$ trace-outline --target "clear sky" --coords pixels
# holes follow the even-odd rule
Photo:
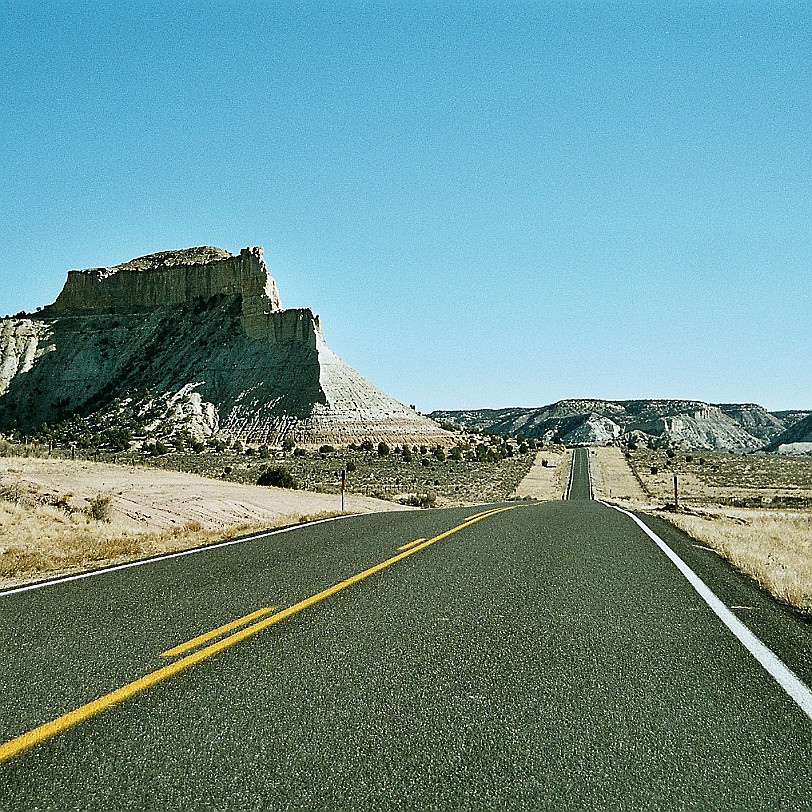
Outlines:
[[[396,399],[421,409],[543,405],[565,397],[633,398],[676,397],[721,402],[757,402],[772,409],[812,407],[812,3],[802,2],[568,2],[184,2],[8,2],[0,5],[0,315],[53,302],[69,269],[114,264],[154,251],[208,244],[235,251],[247,245],[262,245],[286,307],[309,307],[321,314],[328,345]]]

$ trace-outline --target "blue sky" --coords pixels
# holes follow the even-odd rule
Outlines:
[[[5,78],[0,86],[0,314],[53,302],[69,269],[114,264],[153,251],[207,244],[232,250],[261,243],[286,307],[308,306],[320,315],[332,350],[393,396],[420,409],[542,405],[564,397],[678,397],[720,402],[757,402],[772,409],[812,407],[812,5],[806,2],[282,2],[5,2],[0,9],[0,50]]]

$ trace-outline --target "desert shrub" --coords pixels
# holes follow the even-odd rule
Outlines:
[[[411,451],[408,447],[404,447],[402,454],[402,458],[404,462],[409,463],[413,461],[413,455]]]
[[[286,437],[283,441],[282,446],[282,450],[286,452],[291,452],[295,447],[295,441],[290,437]],[[263,446],[263,448],[267,449],[267,446]]]
[[[428,491],[421,494],[412,494],[402,500],[402,503],[411,506],[425,508],[435,507],[437,495],[434,491]]]
[[[379,457],[384,457],[390,454],[390,450],[389,446],[384,442],[382,441],[378,443],[377,452]]]
[[[335,447],[331,445],[322,445],[319,449],[319,453],[324,454],[332,453],[335,451]]]
[[[306,453],[305,449],[301,448],[295,448],[293,451],[293,455],[296,457],[305,457]]]
[[[348,472],[352,472],[356,471],[357,467],[355,462],[351,460],[346,463],[346,471]]]
[[[111,504],[112,500],[110,495],[98,494],[94,497],[85,497],[88,504],[86,511],[89,517],[95,521],[104,522],[109,522],[111,518]]]
[[[373,444],[371,440],[367,439],[361,443],[360,447],[362,451],[371,452],[373,449]]]
[[[434,457],[437,461],[441,462],[445,461],[446,457],[445,453],[442,447],[438,445],[434,448],[432,453]]]
[[[191,440],[190,447],[193,452],[197,454],[202,453],[206,447],[204,443],[198,440]]]
[[[258,451],[260,458],[265,459],[269,459],[271,456],[271,451],[267,445],[262,445]],[[292,450],[294,446],[291,440],[290,448],[284,450]],[[283,444],[283,448],[285,448],[285,444]],[[286,439],[285,443],[289,442]]]
[[[298,489],[298,483],[294,476],[285,468],[280,466],[272,466],[264,469],[260,474],[257,480],[257,485],[294,489]]]

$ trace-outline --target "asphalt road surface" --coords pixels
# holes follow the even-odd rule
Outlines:
[[[807,713],[729,630],[652,539],[628,516],[583,496],[587,452],[583,450],[568,501],[352,517],[0,597],[0,809],[812,809],[812,721]],[[645,520],[802,683],[812,684],[811,625],[770,600],[711,554],[660,522]]]

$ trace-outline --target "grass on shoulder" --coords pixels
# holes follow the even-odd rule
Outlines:
[[[741,456],[718,452],[676,452],[636,450],[625,456],[618,448],[593,448],[591,457],[596,495],[634,510],[655,513],[729,561],[740,571],[756,581],[773,596],[806,614],[812,614],[812,510],[805,508],[790,510],[777,507],[806,503],[812,487],[812,460],[768,455]],[[661,510],[664,504],[673,501],[673,475],[678,475],[681,501],[690,506],[679,512]],[[761,507],[741,507],[737,505],[757,505]]]
[[[720,508],[686,513],[657,513],[696,540],[708,546],[733,564],[737,569],[751,577],[776,598],[806,614],[812,615],[812,512],[752,511],[743,509],[732,512]]]
[[[0,590],[47,577],[76,573],[143,558],[202,546],[257,531],[283,527],[340,515],[336,513],[287,516],[263,525],[239,524],[223,529],[206,529],[197,520],[165,531],[138,531],[93,517],[89,512],[67,512],[56,505],[21,500],[12,502],[0,500]]]

